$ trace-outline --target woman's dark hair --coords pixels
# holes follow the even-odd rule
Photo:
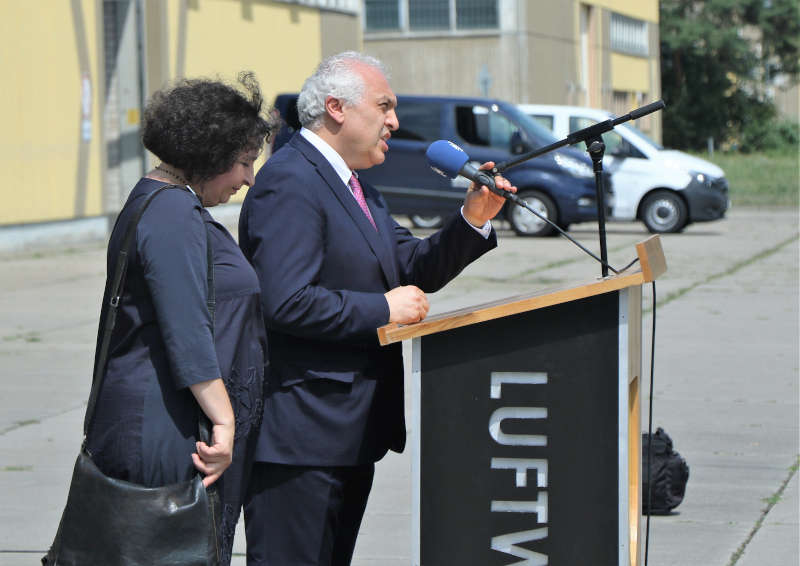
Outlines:
[[[143,145],[165,163],[181,169],[189,181],[205,181],[230,170],[241,153],[261,148],[276,125],[261,115],[263,100],[257,80],[251,72],[242,72],[236,77],[247,94],[219,81],[204,79],[182,80],[172,87],[155,92],[144,110],[142,134]]]

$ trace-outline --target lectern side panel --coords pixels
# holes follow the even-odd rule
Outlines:
[[[623,302],[627,301],[627,311],[628,329],[627,336],[628,346],[627,351],[628,379],[628,433],[627,442],[628,464],[628,508],[630,565],[637,566],[643,563],[641,488],[642,488],[641,461],[641,416],[642,336],[642,286],[628,288],[620,297],[621,310]]]
[[[412,565],[420,565],[420,489],[419,491],[421,466],[420,467],[421,429],[421,342],[421,338],[413,338],[411,348],[411,380],[412,412],[410,421],[411,433],[411,441],[410,445],[412,466],[411,472],[412,476]]]
[[[449,566],[456,564],[506,565],[526,560],[525,564],[591,564],[595,566],[619,565],[618,398],[619,294],[614,292],[421,338],[420,566]]]

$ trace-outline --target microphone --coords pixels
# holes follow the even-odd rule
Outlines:
[[[459,146],[447,140],[439,140],[432,143],[426,151],[426,157],[431,168],[441,175],[452,179],[458,176],[464,177],[474,182],[479,186],[485,185],[493,192],[518,204],[520,200],[514,193],[496,187],[493,177],[484,170],[479,169],[469,162],[469,157]]]
[[[538,212],[534,210],[523,200],[514,193],[496,187],[493,177],[486,172],[469,163],[469,157],[459,146],[447,140],[437,140],[428,147],[426,154],[430,167],[441,175],[452,179],[458,176],[462,176],[478,184],[487,186],[491,191],[524,208],[537,217],[548,224],[588,254],[605,266],[609,267],[615,274],[619,272],[608,265],[604,259],[598,257],[584,246],[566,233],[562,228]]]

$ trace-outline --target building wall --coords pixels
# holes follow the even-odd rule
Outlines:
[[[583,0],[584,3],[588,4],[634,18],[646,21],[655,22],[659,22],[659,7],[658,0]]]
[[[218,74],[224,78],[234,77],[242,69],[252,70],[260,81],[265,96],[270,100],[279,92],[297,89],[319,61],[322,49],[320,33],[321,19],[318,9],[260,2],[243,2],[236,0],[202,0],[188,6],[186,21],[184,56],[184,76]]]
[[[185,35],[185,45],[181,46],[177,41],[169,43],[176,65],[183,63],[183,76],[217,76],[228,81],[233,81],[241,70],[252,70],[259,81],[265,100],[269,105],[277,93],[297,91],[319,62],[322,55],[321,27],[322,21],[319,9],[266,2],[242,2],[238,0],[204,0],[189,4],[184,21],[180,14],[172,14],[171,37]],[[230,202],[241,202],[246,194],[246,190],[240,190]],[[266,157],[266,151],[255,164],[256,170],[262,165]],[[354,38],[350,48],[357,48],[357,38]],[[179,28],[185,20],[185,32]],[[172,4],[181,4],[173,0]]]
[[[349,50],[362,50],[363,46],[360,18],[356,14],[328,11],[321,11],[320,16],[320,54],[322,58]]]
[[[39,2],[0,2],[0,45],[3,53],[15,53],[15,57],[2,57],[0,69],[5,77],[14,77],[0,93],[2,107],[8,109],[0,137],[0,181],[3,187],[4,205],[0,210],[0,226],[74,219],[115,213],[131,186],[117,181],[114,159],[109,157],[114,128],[108,128],[108,110],[105,98],[106,70],[104,47],[103,0],[63,0],[48,2],[45,10]],[[129,89],[142,88],[144,98],[179,76],[209,76],[233,82],[239,70],[252,70],[260,82],[265,100],[270,103],[278,92],[297,91],[324,54],[361,47],[361,31],[357,8],[323,9],[301,2],[258,0],[138,0],[141,11],[143,85],[122,85]],[[137,132],[142,105],[130,107],[121,102],[117,111],[123,126]],[[146,166],[155,162],[151,155]]]
[[[474,96],[481,96],[480,73],[483,68],[490,69],[491,78],[490,95],[500,97],[510,92],[498,75],[506,68],[495,69],[493,62],[501,58],[502,42],[498,36],[464,38],[452,37],[422,37],[410,40],[406,39],[379,41],[365,41],[364,48],[366,52],[379,58],[389,66],[392,87],[398,94],[418,94],[441,95],[454,94]]]
[[[800,121],[800,85],[796,84],[788,87],[776,89],[774,99],[780,116],[785,119],[796,122]]]
[[[574,6],[569,2],[555,2],[551,3],[533,2],[527,4],[525,21],[521,31],[527,38],[528,49],[520,54],[527,69],[527,88],[520,93],[516,102],[550,104],[579,104],[579,63],[580,51],[575,48],[578,35],[578,20]]]
[[[477,32],[445,31],[440,33],[404,31],[365,32],[364,47],[366,51],[384,60],[392,70],[392,85],[398,93],[476,96],[486,95],[518,103],[584,105],[616,111],[622,107],[627,111],[660,98],[660,79],[658,25],[658,0],[578,0],[553,2],[546,0],[498,0],[499,29]],[[616,52],[611,49],[610,26],[612,12],[646,22],[648,41],[648,55],[638,56]],[[658,139],[661,135],[660,116],[656,115],[636,124]],[[581,12],[589,13],[586,46],[581,41]],[[488,76],[490,87],[483,89],[481,79]]]
[[[0,52],[15,55],[2,57],[2,73],[5,78],[4,88],[0,89],[0,105],[4,110],[4,123],[0,131],[0,184],[4,198],[0,213],[0,224],[11,224],[100,214],[101,208],[100,182],[102,171],[100,144],[99,112],[97,80],[103,62],[99,55],[97,23],[100,3],[94,0],[51,2],[45,10],[38,2],[3,2],[0,8]]]

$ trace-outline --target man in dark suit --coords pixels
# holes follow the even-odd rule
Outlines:
[[[324,60],[304,85],[297,104],[303,128],[262,167],[243,204],[240,220],[240,245],[259,275],[270,354],[270,367],[262,426],[245,514],[249,565],[349,565],[373,478],[374,464],[390,449],[401,452],[405,443],[402,354],[399,344],[381,348],[375,329],[390,322],[405,324],[423,320],[429,308],[425,293],[438,290],[476,258],[497,245],[489,220],[500,211],[504,201],[484,187],[469,187],[462,211],[428,239],[418,240],[392,219],[380,194],[370,186],[360,187],[355,171],[383,163],[391,131],[397,130],[396,100],[379,61],[350,51]],[[497,176],[498,186],[515,191],[505,179]]]

